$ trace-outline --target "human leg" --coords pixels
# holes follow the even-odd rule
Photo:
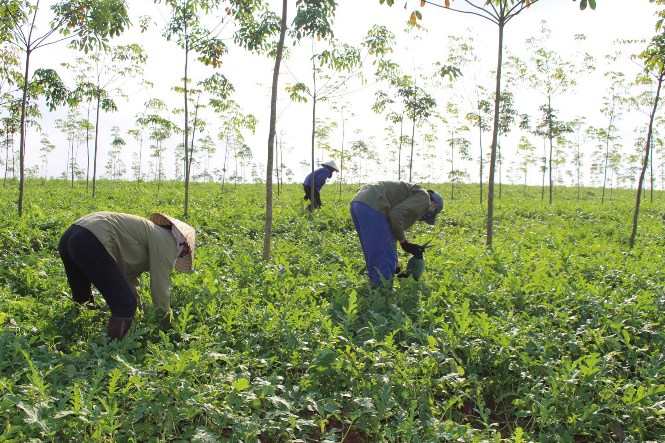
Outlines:
[[[83,283],[87,283],[87,291],[93,285],[99,290],[111,310],[112,316],[126,318],[134,316],[137,304],[136,296],[117,263],[95,236],[85,228],[78,226],[74,226],[63,242],[61,240],[63,261],[70,264],[65,265],[69,280],[76,301],[82,298]],[[69,277],[71,271],[73,278]]]
[[[311,197],[312,197],[312,190],[310,186],[308,185],[303,185],[304,194],[304,200],[309,200],[310,202],[306,207],[307,211],[312,211],[315,207]]]
[[[314,201],[313,199],[314,207],[317,208],[318,208],[322,206],[320,194],[320,191],[316,190],[314,190]]]
[[[66,276],[72,293],[73,298],[76,303],[83,304],[87,302],[94,303],[94,299],[92,293],[92,283],[85,273],[71,256],[69,251],[74,249],[77,242],[80,241],[79,233],[82,228],[76,225],[71,225],[61,237],[58,246],[58,250],[65,269]]]
[[[369,279],[373,284],[378,286],[386,284],[392,286],[392,283],[397,255],[389,222],[385,216],[363,203],[352,201],[350,209],[352,218],[360,241],[369,275]]]

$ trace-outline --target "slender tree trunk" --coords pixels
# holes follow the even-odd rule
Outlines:
[[[86,138],[86,151],[87,155],[86,178],[86,193],[88,192],[89,186],[90,159],[89,133],[90,111],[89,101],[88,103],[87,110]],[[96,125],[99,124],[97,120]],[[94,198],[94,192],[93,195]]]
[[[650,164],[649,162],[650,168],[650,203],[652,203],[653,205],[655,179],[653,165],[654,150],[653,145],[653,140],[651,140],[650,146],[649,148],[651,152],[650,156]]]
[[[263,260],[267,263],[270,259],[273,216],[272,179],[272,160],[276,131],[277,99],[278,84],[279,74],[283,51],[285,36],[287,25],[287,10],[288,0],[282,0],[282,8],[281,27],[279,40],[273,74],[271,93],[271,102],[270,125],[268,143],[268,147],[266,195],[266,216],[264,237]]]
[[[548,96],[548,127],[549,149],[549,158],[548,163],[549,171],[549,203],[551,206],[553,199],[553,171],[552,166],[553,144],[552,112],[551,103],[551,97]]]
[[[499,126],[501,91],[502,56],[503,46],[503,37],[505,21],[502,13],[498,24],[499,33],[498,40],[498,50],[496,78],[493,131],[491,148],[490,167],[488,189],[487,235],[486,238],[486,246],[492,248],[493,233],[494,197],[494,185],[497,151]]]
[[[316,92],[314,92],[312,103],[312,121],[311,144],[311,170],[310,203],[312,209],[316,209],[316,201],[314,196],[315,194],[315,131],[316,109],[317,101]]]
[[[660,92],[665,74],[665,64],[662,64],[660,74],[659,72],[657,87],[654,102],[650,116],[645,149],[645,155],[639,180],[638,185],[635,208],[633,218],[633,223],[631,235],[629,241],[629,246],[631,250],[634,246],[637,232],[640,204],[641,200],[642,185],[646,174],[646,170],[649,162],[649,155],[651,142],[653,131],[653,124],[658,105]]]
[[[409,163],[409,182],[412,182],[412,173],[413,159],[414,151],[415,135],[416,119],[415,115],[414,115],[412,127],[411,142],[411,147]]]
[[[186,38],[185,47],[185,54],[184,77],[183,81],[184,87],[184,130],[185,176],[185,191],[184,214],[184,218],[187,218],[188,214],[189,194],[189,169],[187,166],[189,163],[189,153],[188,149],[189,141],[188,112],[188,86],[187,82],[188,66],[189,38]]]
[[[8,178],[9,160],[10,141],[9,130],[9,126],[7,123],[6,128],[6,148],[5,167],[4,178],[3,187],[6,186],[7,178]],[[13,152],[12,153],[12,157],[14,157]]]
[[[186,147],[185,150],[189,149],[186,159],[185,165],[187,181],[187,194],[188,196],[189,182],[191,175],[191,166],[193,162],[193,158],[195,137],[198,125],[198,115],[200,95],[197,99],[193,120],[191,139],[189,148]]]
[[[71,188],[74,189],[75,167],[75,159],[74,140],[74,136],[72,133],[72,138],[70,142],[70,147],[71,155],[70,160],[71,162],[70,166],[71,180]]]
[[[398,158],[398,181],[401,181],[401,156],[403,137],[403,116],[402,114],[402,118],[400,121],[400,135],[399,139]]]
[[[139,142],[138,163],[137,185],[138,186],[140,185],[141,177],[141,169],[142,157],[142,153],[143,135],[141,135],[141,139]]]
[[[31,49],[28,43],[26,53],[26,64],[24,74],[24,82],[22,95],[21,112],[21,116],[19,146],[19,169],[20,167],[19,181],[18,217],[22,217],[23,213],[24,183],[25,144],[26,126],[26,113],[28,97],[28,82],[30,61]]]
[[[341,198],[342,192],[343,175],[344,167],[344,154],[345,132],[345,123],[344,110],[344,106],[342,106],[342,131],[341,150],[340,161],[339,184],[339,195]]]
[[[610,115],[610,121],[608,125],[608,129],[605,135],[606,149],[605,156],[604,171],[602,191],[601,204],[604,203],[606,187],[609,158],[610,131],[612,126],[613,119]]]
[[[93,169],[92,192],[92,196],[94,199],[96,192],[96,179],[97,161],[98,151],[99,129],[99,124],[100,110],[101,98],[98,90],[97,97],[96,115],[95,134],[94,150],[93,161]]]
[[[316,83],[316,73],[315,58],[312,56],[312,76],[313,80],[312,97],[312,120],[311,143],[311,175],[310,198],[310,208],[314,209],[316,208],[315,191],[315,142],[316,120],[316,108],[317,102]]]
[[[480,180],[480,205],[483,206],[483,175],[484,163],[482,143],[482,117],[480,113],[480,105],[477,109],[478,111],[478,116],[479,136],[480,158],[479,176]]]
[[[225,182],[227,168],[229,151],[229,137],[227,134],[225,144],[225,149],[223,165],[222,174],[222,186],[221,190],[223,195]]]
[[[545,179],[547,172],[547,164],[546,145],[546,141],[544,137],[543,140],[543,155],[542,159],[543,159],[542,169],[541,190],[541,201],[544,201],[545,187]]]
[[[451,201],[454,200],[454,177],[453,173],[454,169],[454,132],[451,132],[451,177],[450,175],[451,181]]]

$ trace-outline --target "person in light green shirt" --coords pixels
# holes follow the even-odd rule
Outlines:
[[[425,247],[408,241],[405,232],[417,221],[423,221],[431,225],[435,223],[436,215],[442,210],[444,203],[440,194],[432,190],[425,190],[421,185],[398,181],[379,181],[362,186],[355,195],[350,205],[350,211],[363,252],[370,281],[375,286],[387,285],[392,288],[394,274],[397,270],[398,264],[395,242],[399,242],[401,248],[406,252],[421,258]]]
[[[97,287],[112,313],[107,326],[107,335],[112,339],[123,339],[131,326],[138,303],[139,276],[146,271],[150,274],[150,294],[159,316],[164,321],[170,321],[170,272],[174,267],[181,272],[189,272],[192,267],[195,242],[195,230],[183,221],[155,212],[147,219],[134,215],[115,212],[96,212],[77,219],[62,235],[58,247],[75,303],[94,305],[92,286]]]

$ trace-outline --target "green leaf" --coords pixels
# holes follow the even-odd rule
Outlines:
[[[596,0],[588,0],[589,5],[592,10],[595,10],[596,8]]]
[[[250,387],[250,381],[246,378],[240,378],[232,382],[232,387],[238,391],[243,391]]]
[[[581,0],[580,5],[580,9],[582,10],[586,9],[587,5],[587,0]]]
[[[329,367],[336,361],[337,357],[336,352],[329,348],[324,348],[317,354],[312,363],[316,368],[324,369]]]

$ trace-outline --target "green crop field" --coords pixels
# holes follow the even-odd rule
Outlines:
[[[192,184],[188,222],[198,230],[194,272],[172,275],[172,303],[175,319],[171,329],[161,330],[148,294],[148,275],[142,279],[142,306],[126,339],[110,343],[104,334],[109,311],[98,294],[101,310],[79,310],[72,302],[56,246],[61,234],[78,216],[101,209],[147,216],[155,210],[182,218],[184,187],[181,183],[149,184],[99,181],[94,201],[80,183],[27,181],[24,217],[16,217],[17,186],[13,182],[0,189],[0,439],[4,442],[181,442],[529,442],[665,442],[665,229],[665,194],[657,192],[652,203],[644,196],[636,247],[628,250],[635,191],[619,190],[601,204],[600,191],[585,188],[579,201],[573,189],[556,189],[553,205],[541,201],[539,189],[504,185],[496,201],[494,250],[485,250],[484,208],[479,204],[477,185],[458,188],[433,227],[420,222],[407,233],[409,240],[434,245],[426,251],[427,269],[420,281],[399,278],[390,294],[370,290],[348,206],[356,186],[327,185],[322,192],[324,207],[312,215],[304,210],[301,185],[285,185],[275,197],[272,261],[262,261],[265,190],[264,185]],[[446,198],[450,188],[437,187]]]

